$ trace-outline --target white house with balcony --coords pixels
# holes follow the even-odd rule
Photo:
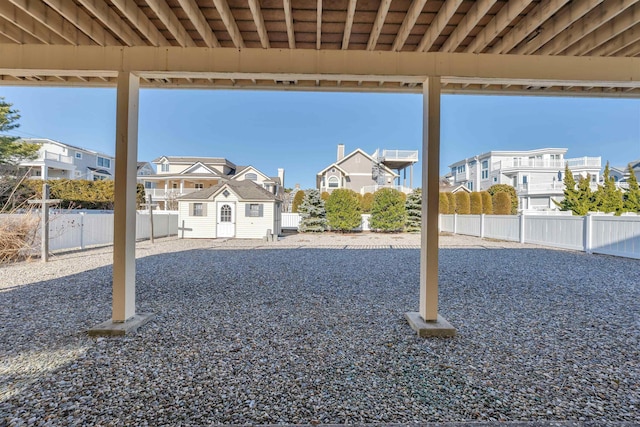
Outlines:
[[[81,179],[94,180],[113,179],[115,168],[115,157],[110,155],[48,139],[40,138],[20,139],[21,142],[41,145],[37,157],[32,160],[23,161],[19,165],[19,170],[29,174],[29,178],[46,180],[55,179]]]
[[[563,197],[564,186],[563,181],[566,164],[576,179],[589,176],[592,188],[596,189],[600,179],[601,169],[601,157],[591,157],[566,158],[567,148],[543,148],[529,151],[493,151],[481,154],[461,160],[450,165],[452,180],[453,185],[465,185],[470,191],[483,191],[495,184],[508,184],[514,186],[518,196],[520,209],[533,210],[539,210],[558,209],[552,200],[560,201]]]
[[[347,188],[361,194],[372,193],[381,188],[394,188],[405,193],[410,193],[413,188],[413,166],[418,160],[418,151],[402,150],[376,150],[371,156],[359,148],[345,155],[345,148],[344,144],[338,144],[336,161],[332,163],[316,174],[316,188],[322,192],[331,192],[338,188]],[[409,173],[409,182],[407,185],[407,169]]]
[[[162,156],[152,161],[156,166],[157,172],[153,174],[147,174],[139,178],[144,182],[146,194],[153,196],[153,201],[157,203],[161,209],[170,210],[178,210],[178,204],[177,199],[182,196],[218,185],[224,182],[248,180],[257,184],[269,192],[280,197],[284,190],[284,169],[278,168],[278,176],[269,176],[252,166],[239,166],[225,158],[205,157]]]

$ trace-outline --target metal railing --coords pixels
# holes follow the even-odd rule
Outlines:
[[[586,167],[601,168],[601,157],[579,157],[581,158],[576,158],[560,160],[552,159],[537,159],[523,158],[504,160],[492,163],[492,170],[501,170],[519,168],[557,169],[558,170],[563,170],[568,163],[569,168],[575,168]]]

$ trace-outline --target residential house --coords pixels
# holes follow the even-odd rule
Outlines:
[[[174,210],[178,208],[177,199],[183,195],[212,187],[224,182],[244,180],[254,182],[276,196],[280,196],[284,189],[284,169],[278,169],[278,177],[271,177],[252,166],[237,166],[226,158],[204,157],[193,157],[163,156],[151,161],[156,165],[157,173],[143,176],[147,195],[151,194],[155,202],[159,204],[160,208]]]
[[[375,192],[378,188],[391,187],[406,193],[411,193],[413,186],[413,164],[418,161],[418,151],[396,150],[377,150],[372,156],[358,148],[345,156],[345,145],[339,143],[336,161],[317,173],[316,186],[322,192],[331,192],[338,188],[346,188],[362,194]],[[410,185],[406,185],[406,174],[408,168],[410,172]],[[401,175],[404,171],[404,181],[401,182]]]
[[[23,161],[19,165],[19,170],[29,174],[29,178],[46,180],[53,179],[81,179],[94,180],[113,179],[115,168],[115,157],[110,155],[44,138],[33,138],[29,139],[21,139],[22,142],[41,145],[36,159]]]
[[[636,178],[640,178],[640,158],[631,162],[626,166],[610,167],[610,177],[613,177],[614,181],[615,181],[618,188],[626,189],[628,188],[628,184],[627,180],[630,176],[628,167],[630,165],[634,172]]]
[[[492,151],[464,159],[449,165],[453,179],[453,185],[464,185],[471,191],[483,191],[495,184],[508,184],[514,186],[518,196],[520,209],[534,210],[557,209],[552,200],[560,201],[563,197],[564,185],[562,181],[566,164],[576,179],[589,176],[592,182],[591,186],[595,189],[600,178],[601,157],[593,157],[565,158],[567,148],[544,148],[528,151]]]
[[[220,182],[205,189],[186,194],[178,198],[179,214],[179,223],[184,230],[183,236],[189,238],[238,238],[255,239],[262,238],[268,235],[279,235],[281,231],[282,200],[263,186],[249,179]]]

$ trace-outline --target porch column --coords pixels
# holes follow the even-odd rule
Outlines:
[[[184,180],[182,180],[184,179],[180,180],[180,184],[179,188],[180,194],[183,194],[184,190]]]
[[[136,213],[137,154],[139,92],[139,77],[129,72],[119,72],[117,83],[116,142],[114,221],[114,252],[112,295],[112,319],[93,328],[88,332],[93,335],[123,335],[136,329],[151,318],[151,315],[136,314],[135,303],[135,259]]]
[[[419,313],[412,312],[405,314],[412,328],[422,337],[435,336],[455,336],[455,330],[438,312],[438,225],[439,191],[440,141],[440,77],[434,76],[427,79],[423,84],[423,138],[422,151],[423,155],[422,170],[422,212],[420,266],[420,290]]]
[[[43,181],[49,180],[48,179],[48,168],[46,165],[42,165],[41,168],[41,176]]]

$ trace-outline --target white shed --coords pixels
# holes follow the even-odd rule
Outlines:
[[[186,238],[238,238],[255,239],[262,238],[269,234],[279,235],[281,231],[281,219],[282,203],[276,196],[254,182],[243,180],[224,182],[209,188],[182,196],[178,199],[179,211],[179,224],[182,229],[180,235]]]

